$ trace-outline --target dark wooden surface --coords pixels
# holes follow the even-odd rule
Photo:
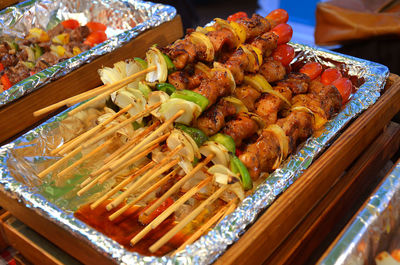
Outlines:
[[[303,174],[300,178],[271,205],[237,242],[228,249],[214,264],[260,264],[269,259],[285,240],[312,211],[317,205],[328,193],[341,177],[343,172],[359,157],[380,133],[400,109],[400,78],[396,75],[390,75],[392,84],[376,103],[352,123],[340,136]]]
[[[20,2],[19,0],[1,0],[0,3],[0,10],[1,10],[12,5],[14,5]]]
[[[183,31],[180,17],[178,16],[171,21],[164,23],[158,27],[147,31],[142,34],[122,47],[108,54],[104,55],[85,65],[65,76],[48,84],[41,88],[5,106],[0,108],[0,143],[4,143],[8,142],[37,124],[54,115],[54,112],[40,117],[33,117],[32,113],[35,111],[98,86],[102,84],[97,71],[104,66],[112,66],[114,63],[128,58],[139,57],[143,58],[148,47],[154,44],[158,44],[162,46],[166,45],[183,36]]]

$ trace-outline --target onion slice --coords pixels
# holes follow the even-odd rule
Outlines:
[[[236,112],[237,113],[244,112],[248,112],[248,110],[247,108],[241,100],[232,96],[227,96],[222,99],[231,103],[235,106]]]
[[[268,126],[265,130],[265,131],[269,131],[273,133],[278,139],[280,146],[280,151],[281,149],[280,155],[275,162],[272,169],[275,169],[279,167],[283,159],[287,157],[289,149],[289,142],[288,138],[285,133],[281,127],[275,124],[273,124]]]
[[[213,77],[212,76],[211,70],[208,66],[201,62],[197,62],[199,63],[196,63],[194,67],[195,69],[195,71],[199,71],[203,73],[209,78]]]
[[[146,59],[148,66],[148,67],[155,66],[158,68],[154,71],[150,72],[146,75],[146,81],[152,84],[165,82],[167,80],[168,74],[168,69],[167,64],[160,50],[154,46],[150,48],[149,49],[146,54]]]
[[[244,51],[246,55],[249,60],[249,63],[245,70],[249,72],[255,73],[256,72],[260,69],[259,68],[258,60],[252,51],[251,51],[246,47],[247,46],[242,44],[238,47],[240,48]]]
[[[182,123],[186,125],[190,125],[191,124],[193,120],[197,119],[200,115],[202,111],[200,106],[195,103],[179,98],[170,98],[169,100],[163,103],[162,104],[159,111],[160,114],[162,119],[167,120],[173,116],[180,110],[184,110],[185,112],[177,119],[174,121],[177,122]]]
[[[212,71],[214,72],[217,71],[221,71],[225,72],[225,73],[229,79],[230,83],[230,86],[231,94],[234,94],[236,87],[236,83],[234,78],[230,70],[223,65],[223,64],[218,62],[214,62]]]
[[[235,30],[231,25],[230,23],[220,18],[215,18],[214,21],[222,28],[228,29],[228,30],[232,32],[235,37],[234,40],[234,46],[237,47],[240,43],[240,39]]]
[[[191,144],[187,139],[181,130],[175,129],[174,128],[166,141],[166,143],[169,149],[172,150],[182,144],[184,146],[183,147],[178,153],[182,158],[192,162],[194,161],[195,153]]]
[[[223,145],[213,141],[206,141],[200,148],[199,150],[201,154],[207,157],[211,154],[215,155],[212,161],[215,164],[220,164],[226,167],[228,166],[230,160],[229,153],[229,152]]]
[[[200,32],[196,32],[192,32],[189,37],[193,44],[201,44],[205,45],[206,49],[204,61],[210,62],[214,60],[214,58],[215,52],[214,47],[211,42],[207,35],[204,34]]]
[[[166,92],[160,91],[152,91],[148,96],[147,105],[150,106],[151,106],[159,102],[164,102],[168,101],[169,97],[169,96]],[[160,107],[159,107],[155,109],[150,113],[155,117],[158,118],[160,118],[161,114],[159,112]]]

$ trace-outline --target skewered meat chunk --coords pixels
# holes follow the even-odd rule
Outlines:
[[[70,40],[76,42],[83,42],[85,38],[89,35],[90,31],[88,27],[86,26],[80,26],[74,29],[70,32]]]
[[[239,113],[234,119],[227,122],[226,125],[223,130],[223,133],[231,136],[235,142],[236,146],[240,146],[241,145],[243,140],[252,136],[256,133],[259,128],[258,124],[246,114],[244,113]]]
[[[310,84],[309,91],[310,93],[318,98],[320,102],[321,107],[325,112],[327,116],[328,120],[329,119],[333,116],[332,115],[340,111],[342,103],[342,99],[340,94],[336,87],[335,87],[331,85],[323,85],[321,82],[317,81],[312,81]]]
[[[187,38],[184,39],[180,41],[179,41],[172,46],[168,46],[162,50],[172,59],[174,65],[175,65],[176,69],[180,70],[184,68],[187,64],[191,63],[195,60],[196,56],[196,52],[195,45]]]
[[[262,35],[257,37],[252,41],[251,45],[258,48],[259,50],[263,52],[264,57],[269,57],[276,48],[277,48],[278,36],[272,32],[267,32]]]
[[[279,142],[276,136],[271,131],[267,131],[263,130],[256,142],[247,146],[243,154],[240,155],[239,158],[246,166],[253,180],[257,180],[261,173],[262,172],[271,172],[276,160],[279,156],[281,151]]]
[[[247,54],[240,48],[233,53],[225,63],[225,65],[231,72],[235,80],[236,84],[240,84],[243,82],[244,76],[244,69],[246,69],[248,64],[249,64],[249,60]]]
[[[262,94],[252,87],[248,85],[242,85],[244,86],[240,86],[235,89],[235,97],[236,97],[242,101],[244,105],[248,108],[249,111],[254,111],[255,109],[255,102],[260,96]]]
[[[307,93],[308,89],[309,89],[310,79],[307,75],[300,73],[290,73],[287,78],[277,83],[278,86],[285,86],[289,88],[290,88],[294,95],[295,94],[302,94]]]
[[[286,104],[282,99],[271,94],[263,94],[255,104],[256,108],[255,112],[265,121],[266,125],[272,124],[276,123],[278,117],[278,113]],[[285,87],[281,87],[277,86],[278,87],[274,87],[274,90],[279,92],[282,95],[290,102],[292,97],[292,93],[289,89]]]
[[[209,136],[217,133],[221,128],[225,126],[225,118],[235,114],[236,110],[235,106],[231,103],[223,99],[221,99],[217,104],[213,105],[210,109],[205,112],[198,118],[196,122],[197,128],[201,129],[205,134]]]
[[[257,14],[252,14],[254,15],[250,18],[243,18],[237,21],[236,22],[241,25],[244,26],[246,33],[247,39],[252,39],[270,30],[271,29],[271,25],[269,21],[263,17]]]
[[[177,90],[182,90],[187,89],[189,81],[189,75],[187,72],[183,71],[177,71],[168,75],[168,82],[173,85],[174,85]]]
[[[234,41],[236,37],[230,30],[224,28],[217,30],[207,33],[207,35],[213,46],[215,51],[221,51],[224,47],[229,50],[232,50],[237,47],[235,47],[235,41]]]
[[[268,82],[275,82],[281,80],[285,77],[286,73],[285,67],[283,66],[281,62],[277,61],[276,61],[271,57],[269,57],[266,61],[266,62],[262,64],[259,71],[261,75],[263,75]]]

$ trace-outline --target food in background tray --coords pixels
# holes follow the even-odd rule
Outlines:
[[[378,254],[375,258],[375,261],[377,265],[399,265],[400,263],[400,249],[394,249],[390,255],[387,251],[383,251]]]
[[[99,71],[102,81],[107,84],[121,82],[120,86],[112,85],[98,88],[103,94],[69,112],[70,117],[62,121],[66,143],[50,152],[64,157],[49,167],[47,162],[39,166],[39,177],[46,180],[44,194],[53,201],[62,200],[70,209],[82,204],[82,200],[77,204],[77,197],[83,197],[91,203],[80,207],[75,216],[132,250],[149,255],[161,255],[192,242],[235,208],[237,204],[286,159],[305,140],[318,130],[340,110],[349,97],[346,79],[339,82],[342,73],[330,74],[331,70],[311,61],[293,72],[289,63],[295,56],[293,48],[286,44],[292,32],[285,27],[271,28],[277,22],[254,14],[250,19],[242,16],[229,22],[216,18],[214,25],[204,28],[199,27],[184,38],[164,48],[151,47],[146,54],[146,61],[139,59],[116,63],[113,68],[104,68]],[[96,101],[107,99],[106,107],[98,108],[89,107]],[[84,128],[65,129],[79,122],[86,124]],[[81,129],[80,135],[65,136],[66,132],[72,133]],[[139,78],[126,80],[126,76],[135,76],[142,73]]]
[[[0,92],[8,89],[13,85],[30,76],[64,60],[77,55],[106,40],[107,36],[105,32],[106,28],[104,24],[97,22],[89,22],[82,27],[77,20],[69,19],[60,23],[48,31],[38,28],[31,28],[23,40],[5,40],[0,43],[0,73],[1,79],[0,88]]]

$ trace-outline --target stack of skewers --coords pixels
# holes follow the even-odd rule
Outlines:
[[[71,117],[104,100],[107,106],[94,127],[53,150],[50,154],[63,156],[57,162],[38,174],[40,178],[49,177],[63,183],[96,157],[103,152],[101,166],[85,175],[74,190],[79,197],[109,180],[113,183],[109,188],[98,194],[97,198],[77,211],[74,215],[129,248],[144,254],[162,255],[173,250],[178,251],[195,240],[236,208],[237,204],[288,157],[305,140],[316,132],[342,108],[351,95],[353,84],[336,69],[325,69],[317,62],[306,63],[297,73],[291,73],[290,63],[296,54],[288,43],[292,34],[286,11],[279,9],[264,18],[255,14],[250,18],[239,12],[226,20],[216,19],[212,26],[192,30],[183,39],[163,48],[154,46],[149,49],[144,60],[138,58],[115,64],[114,68],[103,68],[98,72],[105,85],[39,111],[36,116],[65,104],[70,105],[96,96],[68,113]]]

